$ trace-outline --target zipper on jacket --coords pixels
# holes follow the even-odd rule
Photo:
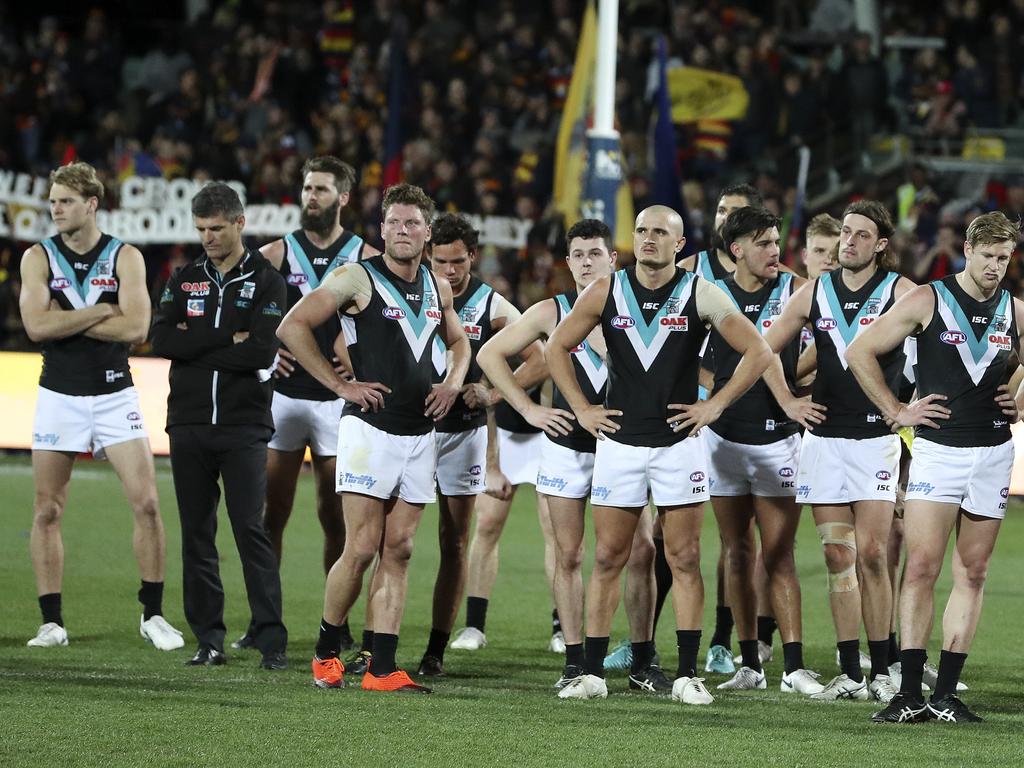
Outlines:
[[[225,290],[231,284],[240,280],[244,280],[254,275],[255,270],[240,275],[222,284],[220,272],[215,269],[211,275],[208,260],[204,265],[204,270],[218,285],[217,307],[214,320],[214,328],[219,328]],[[218,413],[217,393],[219,380],[219,371],[214,370],[212,377],[211,399],[212,403],[212,413],[211,424],[216,426]]]

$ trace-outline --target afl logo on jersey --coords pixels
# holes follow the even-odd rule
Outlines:
[[[688,327],[688,316],[667,316],[660,319],[660,325],[667,328],[671,331],[687,331]]]
[[[65,277],[58,277],[51,280],[49,284],[49,287],[54,290],[65,290],[71,286],[71,281]]]
[[[875,475],[878,480],[886,481],[890,480],[892,476],[890,472],[885,470],[879,470]]]
[[[781,468],[778,472],[778,476],[785,478],[789,478],[793,477],[795,473],[793,469],[789,466]]]
[[[837,323],[835,319],[822,317],[817,320],[815,324],[816,328],[821,331],[829,331],[833,330],[837,327]]]
[[[957,345],[965,343],[967,341],[967,337],[964,332],[956,330],[945,330],[940,335],[940,340],[945,343],[951,345]]]
[[[636,323],[634,319],[627,315],[619,315],[612,318],[611,323],[612,328],[620,330],[625,330],[634,327]]]
[[[690,481],[693,483],[697,483],[702,482],[705,478],[705,473],[698,471],[696,471],[690,474]]]
[[[289,274],[287,277],[287,283],[293,286],[297,286],[305,284],[308,282],[308,277],[304,274],[299,273],[295,274]]]
[[[406,314],[404,310],[400,308],[387,306],[382,311],[382,315],[386,318],[392,320],[401,320],[406,318]]]

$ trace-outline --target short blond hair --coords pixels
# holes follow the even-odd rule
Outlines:
[[[1020,222],[1013,222],[1000,210],[977,216],[967,228],[966,237],[967,242],[973,249],[981,245],[988,245],[1011,241],[1016,243],[1020,234]]]
[[[830,214],[826,213],[821,213],[812,218],[807,226],[805,234],[806,239],[817,236],[838,237],[841,232],[841,222]]]
[[[75,191],[87,199],[94,197],[101,201],[104,195],[104,185],[99,179],[95,168],[85,162],[77,161],[61,167],[51,172],[49,178],[51,185],[59,184]]]

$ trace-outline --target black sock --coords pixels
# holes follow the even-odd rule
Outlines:
[[[924,665],[927,659],[927,653],[925,649],[902,648],[900,654],[902,680],[901,681],[900,692],[910,696],[917,700],[922,698],[921,686],[922,682]]]
[[[348,620],[346,617],[340,625],[341,637],[344,642],[349,645],[353,644],[353,639]]]
[[[653,641],[646,641],[642,642],[632,642],[632,653],[631,672],[639,672],[648,668],[652,661],[654,654],[654,645]]]
[[[773,635],[778,626],[776,619],[772,616],[757,616],[757,639],[769,646],[773,646]]]
[[[702,630],[676,630],[679,659],[676,677],[696,677],[697,656],[701,638]]]
[[[890,633],[888,641],[888,665],[891,666],[900,661],[900,650],[899,645],[896,639],[896,633]]]
[[[466,618],[467,626],[475,628],[481,632],[484,632],[488,605],[488,598],[470,596],[467,599]]]
[[[55,623],[62,627],[64,626],[62,615],[62,597],[60,592],[43,594],[38,597],[38,601],[42,616],[42,623]]]
[[[552,635],[562,631],[562,629],[557,609],[552,609]]]
[[[341,642],[341,626],[330,624],[326,619],[322,618],[319,632],[319,636],[315,651],[316,657],[322,660],[339,656]]]
[[[755,671],[760,672],[762,668],[759,657],[758,650],[758,639],[751,640],[740,640],[739,643],[742,659],[742,665],[750,668]]]
[[[432,628],[430,633],[427,647],[424,656],[433,656],[443,661],[445,649],[451,634]]]
[[[802,642],[796,641],[788,643],[783,643],[784,670],[787,675],[799,669],[804,669],[803,648]]]
[[[372,656],[369,671],[376,677],[383,677],[396,671],[397,669],[395,658],[398,642],[398,634],[374,633],[371,652]]]
[[[731,649],[731,635],[734,624],[731,608],[727,606],[716,606],[716,620],[715,629],[710,642],[711,646],[718,645]]]
[[[364,629],[362,633],[361,647],[361,651],[371,651],[373,646],[374,633],[372,630]]]
[[[937,700],[949,694],[954,694],[964,665],[968,654],[942,650],[940,656],[936,686],[931,699]]]
[[[656,587],[656,595],[654,611],[653,634],[655,633],[660,615],[668,594],[672,587],[673,577],[665,555],[664,538],[654,538],[655,551],[654,568]]]
[[[587,636],[584,641],[585,649],[585,657],[584,668],[585,674],[595,675],[602,678],[605,678],[604,665],[604,659],[608,652],[609,642],[609,637],[591,637]]]
[[[840,666],[842,673],[846,674],[850,679],[856,682],[863,682],[863,676],[860,665],[859,656],[859,639],[837,642],[836,646],[839,652],[840,658]]]
[[[148,582],[143,579],[138,595],[138,599],[142,604],[144,609],[143,620],[148,620],[155,615],[162,615],[162,602],[164,582]]]
[[[583,667],[585,663],[584,643],[578,643],[576,644],[566,644],[566,651],[565,666],[572,666]]]
[[[871,665],[870,679],[874,679],[877,675],[888,675],[889,642],[887,638],[886,640],[874,641],[869,640],[868,642]]]

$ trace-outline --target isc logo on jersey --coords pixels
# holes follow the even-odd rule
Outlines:
[[[635,326],[636,322],[632,317],[625,315],[619,315],[612,318],[611,323],[612,328],[620,330],[625,330]]]
[[[289,274],[287,277],[287,284],[294,286],[299,286],[307,283],[308,279],[307,275],[299,273],[300,274]]]
[[[406,315],[405,311],[398,307],[393,307],[387,306],[382,311],[382,315],[386,318],[392,320],[400,320],[405,319]]]
[[[1011,349],[1011,336],[998,334],[993,333],[988,336],[989,343],[995,345],[998,349],[1007,351]]]
[[[815,324],[816,328],[821,331],[829,331],[833,330],[837,327],[837,323],[835,319],[822,317],[817,320]]]
[[[668,328],[669,331],[678,332],[685,332],[688,328],[688,316],[667,316],[660,319],[660,326]]]
[[[945,330],[940,335],[940,339],[943,343],[951,345],[959,345],[964,343],[967,341],[967,337],[964,332],[956,330]]]

